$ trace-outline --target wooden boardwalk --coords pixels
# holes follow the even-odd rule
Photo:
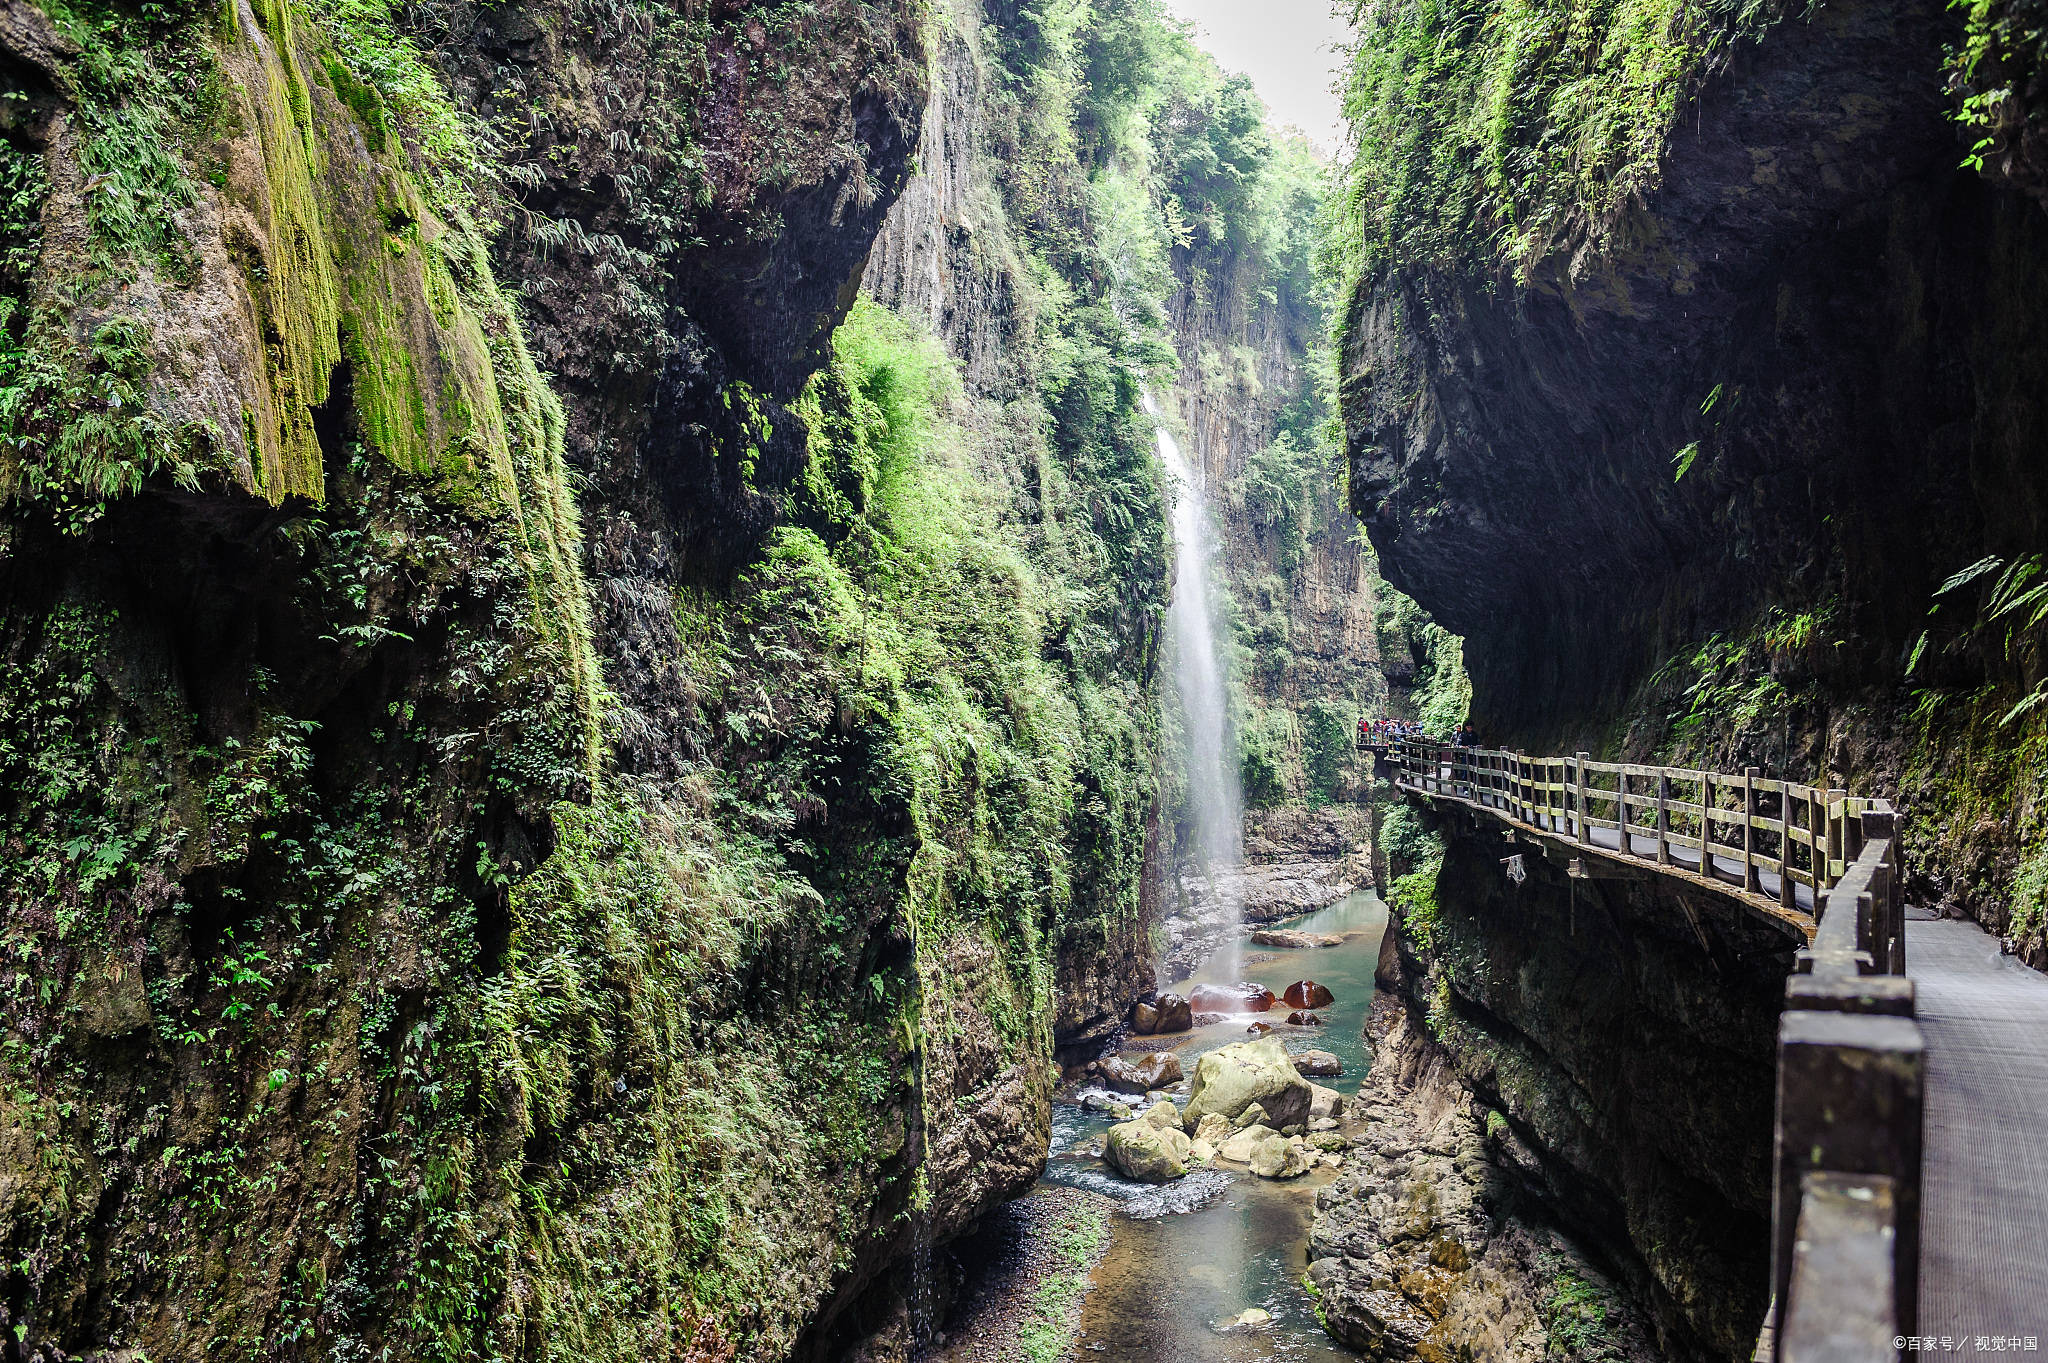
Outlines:
[[[1973,924],[1909,911],[1906,946],[1917,991],[1917,1017],[1927,1044],[1918,1335],[1969,1339],[1973,1352],[1977,1336],[2033,1336],[2048,1350],[2048,978],[2000,953],[1998,941]]]
[[[1758,1357],[1782,1362],[1892,1358],[1898,1332],[1933,1341],[1909,1352],[2019,1352],[2048,1350],[2048,977],[2019,965],[1977,926],[1905,909],[1898,894],[1889,805],[1745,773],[1740,776],[1446,747],[1409,741],[1379,752],[1398,788],[1410,796],[1474,807],[1531,836],[1575,875],[1660,874],[1717,894],[1810,943],[1791,982],[1781,1036],[1776,1291],[1801,1303],[1781,1344],[1766,1330]]]

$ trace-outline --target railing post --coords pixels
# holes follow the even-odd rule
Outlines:
[[[1905,973],[1904,907],[1897,876],[1897,847],[1895,815],[1891,812],[1867,811],[1860,816],[1860,829],[1864,842],[1886,841],[1883,860],[1875,869],[1871,882],[1884,951],[1875,957],[1879,970],[1900,975]]]
[[[1618,770],[1615,774],[1616,780],[1615,796],[1617,831],[1617,848],[1622,856],[1632,855],[1629,827],[1627,796],[1627,773]]]
[[[1827,791],[1816,790],[1806,796],[1806,874],[1812,877],[1812,911],[1817,918],[1821,913],[1821,894],[1827,890]]]
[[[1790,849],[1793,829],[1790,812],[1792,800],[1790,780],[1782,780],[1780,790],[1780,846],[1779,853],[1780,903],[1783,908],[1796,911],[1797,900]]]
[[[1668,771],[1660,771],[1657,780],[1657,860],[1660,865],[1670,864],[1669,815],[1670,781]]]
[[[1880,1176],[1894,1180],[1896,1219],[1894,1291],[1896,1330],[1910,1335],[1916,1326],[1924,1045],[1918,1024],[1910,1017],[1789,1008],[1780,1016],[1774,1205],[1773,1284],[1778,1305],[1778,1338],[1784,1339],[1788,1308],[1799,1312],[1811,1304],[1791,1301],[1790,1287],[1804,1178],[1815,1172]]]
[[[1587,846],[1591,841],[1591,834],[1588,807],[1587,763],[1590,754],[1582,750],[1577,754],[1576,777],[1576,812],[1578,827],[1578,842]]]
[[[1712,823],[1711,817],[1714,801],[1712,774],[1702,768],[1699,775],[1700,830],[1700,860],[1698,870],[1703,877],[1710,879],[1714,878],[1711,831]]]
[[[1744,768],[1742,795],[1742,836],[1743,886],[1746,891],[1755,892],[1760,889],[1760,881],[1755,860],[1755,839],[1754,818],[1756,811],[1756,796],[1754,784],[1758,769],[1752,766]]]
[[[1831,887],[1846,870],[1848,858],[1844,854],[1845,849],[1846,791],[1836,788],[1826,791],[1827,853],[1826,880]],[[1839,805],[1841,812],[1836,813]]]

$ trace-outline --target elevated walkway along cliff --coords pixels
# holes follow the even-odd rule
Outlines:
[[[1763,1322],[1757,1357],[1787,1360],[1890,1358],[1908,1352],[2024,1351],[2048,1341],[2048,1010],[2048,979],[2009,958],[1981,928],[1909,908],[1899,897],[1892,810],[1883,802],[1764,777],[1520,754],[1405,740],[1374,749],[1382,772],[1408,798],[1494,823],[1505,833],[1503,867],[1533,852],[1563,866],[1575,881],[1666,877],[1786,933],[1800,948],[1780,1022],[1772,1319]]]

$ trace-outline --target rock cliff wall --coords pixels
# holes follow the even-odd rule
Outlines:
[[[1672,79],[1608,123],[1600,100],[1629,100],[1623,38],[1585,59],[1587,79],[1550,113],[1553,130],[1613,178],[1594,188],[1516,156],[1530,125],[1508,121],[1477,161],[1510,168],[1423,205],[1353,184],[1406,228],[1407,247],[1367,243],[1342,355],[1353,505],[1369,526],[1387,574],[1465,640],[1482,731],[1532,751],[1576,748],[1788,771],[1797,778],[1882,790],[1905,807],[1916,897],[1974,915],[2040,960],[2040,876],[2029,856],[2042,798],[2038,707],[2004,718],[2039,687],[2039,639],[1994,612],[2023,589],[2045,534],[2040,403],[2048,221],[2025,193],[2019,97],[1983,171],[1962,166],[1975,134],[1950,118],[1949,66],[1965,17],[1936,5],[1878,2],[1763,23],[1710,16],[1652,42]],[[1481,40],[1448,48],[1451,84],[1511,59],[1505,47]],[[1445,139],[1435,112],[1395,101],[1378,113]],[[1937,596],[1952,573],[1990,558],[1994,572]],[[1397,165],[1400,156],[1373,134],[1361,164]],[[1525,97],[1536,102],[1560,75],[1545,66]],[[1968,22],[1972,30],[2014,18],[1995,5]],[[1597,139],[1641,119],[1622,147]]]
[[[1539,1218],[1561,1226],[1651,1322],[1659,1349],[1672,1358],[1739,1358],[1749,1353],[1765,1306],[1776,1017],[1795,942],[1787,932],[1713,896],[1698,897],[1651,880],[1572,881],[1533,846],[1504,847],[1497,834],[1457,813],[1437,824],[1447,846],[1442,861],[1399,883],[1392,899],[1397,923],[1383,967],[1415,1041],[1442,1057],[1443,1068],[1507,1123],[1496,1155]],[[1521,852],[1528,877],[1518,885],[1503,873],[1501,857]]]
[[[103,3],[5,7],[0,449],[0,902],[8,965],[0,1232],[9,1356],[834,1357],[879,1328],[915,1326],[897,1268],[1031,1180],[1042,1157],[1054,1036],[1090,1026],[1132,972],[1152,824],[1151,643],[1167,588],[1159,489],[1136,405],[1140,357],[1089,311],[1085,251],[1059,317],[1025,294],[1068,366],[990,379],[974,358],[855,294],[922,135],[931,43],[954,82],[976,26],[892,4],[407,6],[325,0],[173,15]],[[973,295],[964,332],[1002,338],[1005,305]],[[1041,69],[1006,16],[1007,81]],[[1052,128],[1011,90],[1006,128]]]
[[[2014,37],[2026,10],[1858,0],[1799,15],[1702,7],[1658,28],[1578,4],[1552,42],[1502,6],[1390,7],[1365,21],[1350,88],[1359,154],[1345,172],[1355,274],[1339,350],[1351,496],[1389,579],[1462,639],[1481,734],[1504,746],[1777,772],[1891,796],[1905,813],[1910,895],[1981,920],[2041,962],[2039,621],[2024,624],[2043,546],[2044,232],[2027,149],[2038,136],[2038,54]],[[1501,848],[1449,825],[1447,850],[1408,812],[1391,820],[1395,916],[1404,1082],[1432,1065],[1501,1117],[1498,1155],[1543,1217],[1563,1226],[1652,1321],[1659,1347],[1675,1357],[1746,1358],[1763,1306],[1772,1034],[1788,943],[1725,909],[1622,882],[1570,887],[1538,859],[1519,890],[1500,874]],[[1979,41],[1998,55],[1960,75],[1955,53]]]

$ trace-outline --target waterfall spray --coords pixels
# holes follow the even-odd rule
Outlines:
[[[1218,550],[1201,479],[1164,425],[1149,392],[1143,398],[1144,411],[1155,420],[1159,459],[1174,482],[1172,524],[1175,546],[1175,584],[1167,625],[1182,718],[1185,770],[1194,842],[1183,862],[1202,881],[1205,912],[1218,916],[1221,933],[1216,965],[1228,979],[1237,975],[1242,907],[1239,871],[1242,862],[1241,791],[1228,725],[1226,681],[1219,657],[1211,599]]]

